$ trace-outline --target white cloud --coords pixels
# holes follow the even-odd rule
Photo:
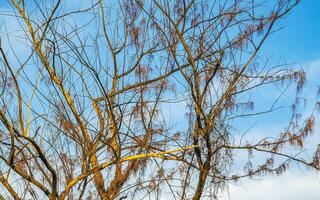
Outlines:
[[[224,193],[221,197],[222,200],[297,200],[320,200],[320,172],[316,172],[312,170],[306,170],[303,166],[299,172],[297,165],[292,165],[292,167],[284,174],[280,176],[270,176],[262,177],[259,179],[245,179],[235,184],[229,184],[229,189],[228,193]],[[307,73],[307,84],[303,94],[307,99],[310,104],[315,103],[316,99],[315,90],[317,85],[320,85],[319,79],[320,73],[320,60],[305,63]],[[318,121],[315,127],[315,131],[314,135],[307,139],[305,145],[308,147],[304,150],[310,150],[305,152],[306,156],[310,159],[314,149],[320,141],[320,131],[319,114],[317,117]],[[257,127],[253,130],[254,134],[248,134],[258,137],[270,135],[270,131],[278,130],[280,124],[268,124],[269,123],[263,125],[269,129],[261,129],[261,127]],[[310,113],[312,105],[308,105],[303,115],[305,116]]]
[[[295,170],[289,171],[281,176],[269,176],[261,180],[257,180],[247,179],[237,184],[239,185],[230,184],[229,189],[229,194],[225,193],[221,199],[224,200],[283,200],[316,200],[320,199],[320,178],[319,180],[320,172],[311,171],[303,172]]]
[[[310,81],[314,81],[318,82],[319,85],[319,79],[318,79],[320,75],[320,60],[316,60],[311,62],[305,65],[309,66],[307,68],[307,75]]]

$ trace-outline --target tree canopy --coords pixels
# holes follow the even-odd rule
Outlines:
[[[285,63],[274,65],[258,56],[269,36],[280,28],[281,20],[299,4],[300,0],[280,0],[269,2],[254,0],[153,0],[149,1],[139,0],[112,1],[94,0],[90,1],[40,0],[28,1],[9,0],[7,11],[0,11],[2,18],[17,26],[15,31],[8,31],[6,25],[1,25],[0,70],[0,195],[6,199],[111,199],[215,199],[226,189],[228,182],[247,177],[263,176],[267,174],[282,174],[293,161],[312,169],[320,170],[320,154],[319,149],[308,159],[299,153],[305,149],[304,140],[312,134],[319,103],[315,104],[312,111],[306,117],[301,115],[304,99],[299,95],[306,81],[305,70]],[[284,129],[253,140],[245,140],[237,128],[241,128],[239,124],[265,114],[272,117],[280,98],[285,94],[288,87],[295,87],[290,117]],[[278,85],[281,91],[279,96],[266,100],[263,110],[255,108],[256,103],[264,100],[256,96],[258,91],[265,91],[269,85]],[[235,157],[240,152],[249,154],[246,162],[238,163]],[[262,154],[263,161],[251,162],[251,157]]]

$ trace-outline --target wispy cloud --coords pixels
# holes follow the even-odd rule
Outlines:
[[[236,184],[230,184],[229,189],[229,194],[225,193],[221,198],[223,200],[282,200],[318,200],[320,196],[320,177],[319,179],[320,173],[313,171],[303,172],[296,170],[292,170],[287,173],[281,176],[269,176],[261,180],[257,180],[247,179]]]
[[[228,193],[224,193],[221,197],[222,200],[271,200],[316,200],[320,199],[320,172],[316,172],[312,170],[307,170],[300,165],[291,163],[291,166],[287,172],[280,176],[272,176],[270,175],[265,177],[250,179],[244,179],[236,183],[230,183]],[[301,95],[305,97],[308,101],[308,105],[303,113],[304,118],[311,112],[311,108],[317,100],[316,93],[316,88],[320,83],[319,79],[320,73],[320,60],[304,63],[301,66],[306,66],[307,78],[307,84]],[[270,123],[269,121],[265,121],[264,123],[254,127],[247,136],[247,139],[252,138],[252,140],[268,136],[273,132],[279,132],[279,127],[281,129],[282,122],[276,123]],[[315,127],[314,135],[307,139],[305,143],[306,148],[303,153],[306,159],[312,159],[312,155],[320,140],[320,123],[317,121]],[[258,157],[255,161],[263,159]],[[241,156],[240,160],[246,158]]]

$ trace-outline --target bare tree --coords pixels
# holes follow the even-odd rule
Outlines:
[[[300,0],[277,0],[272,4],[257,0],[226,0],[222,1],[190,0],[158,0],[94,1],[72,2],[60,0],[50,1],[38,1],[10,0],[10,10],[0,13],[6,19],[14,19],[20,27],[15,33],[6,32],[6,27],[2,26],[1,61],[0,156],[1,160],[0,169],[1,194],[3,198],[24,199],[159,199],[167,196],[173,199],[184,199],[217,198],[218,194],[225,191],[228,182],[247,177],[283,173],[290,162],[296,162],[314,169],[320,169],[319,149],[312,160],[306,160],[295,153],[303,150],[305,138],[313,133],[314,117],[318,103],[305,121],[299,118],[299,94],[306,80],[305,71],[284,64],[273,66],[258,58],[259,51],[270,35],[279,28],[278,22],[298,4]],[[264,111],[255,111],[254,105],[258,98],[250,98],[253,92],[272,84],[282,85],[283,94],[289,86],[296,85],[295,102],[292,106],[292,117],[285,129],[254,142],[246,142],[235,140],[237,136],[234,130],[236,119],[253,117],[273,112],[280,96]],[[250,161],[244,165],[244,172],[233,169],[234,156],[237,151],[247,151],[252,155],[265,152],[265,162],[255,167]],[[187,117],[178,125],[169,116],[175,116],[176,112],[185,112]],[[184,110],[168,111],[168,104],[172,107],[187,106]],[[296,151],[286,151],[287,146]]]

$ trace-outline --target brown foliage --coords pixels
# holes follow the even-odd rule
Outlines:
[[[12,17],[20,27],[19,38],[23,41],[23,55],[16,54],[22,47],[14,45],[1,47],[0,80],[0,132],[1,136],[0,151],[1,166],[0,183],[6,188],[5,192],[0,191],[0,195],[10,198],[57,199],[162,199],[164,194],[179,199],[200,199],[206,195],[216,199],[220,192],[224,192],[229,181],[237,181],[245,177],[262,176],[269,173],[280,175],[288,169],[290,162],[296,162],[314,169],[320,169],[319,147],[312,161],[306,161],[285,149],[290,148],[298,152],[306,148],[305,140],[314,133],[315,119],[315,110],[319,109],[319,103],[315,104],[314,111],[304,120],[298,112],[304,99],[300,96],[307,79],[305,71],[286,65],[270,66],[261,62],[257,56],[266,40],[277,27],[277,22],[293,9],[300,1],[286,0],[270,2],[264,7],[259,0],[252,1],[252,8],[243,0],[227,1],[186,0],[164,1],[157,0],[147,1],[139,0],[117,1],[88,1],[71,6],[64,0],[30,2],[11,0],[10,4],[13,10],[7,17]],[[275,105],[287,87],[296,87],[295,102],[292,106],[292,117],[284,131],[279,129],[279,137],[273,133],[255,143],[238,137],[236,120],[246,120],[275,111]],[[284,89],[279,98],[275,98],[270,109],[262,111],[256,109],[258,98],[254,97],[255,93],[272,84]],[[248,159],[242,164],[244,171],[234,169],[238,151],[248,151]],[[266,154],[265,161],[259,164],[252,160],[257,153]],[[7,40],[11,41],[11,33],[7,33]]]

